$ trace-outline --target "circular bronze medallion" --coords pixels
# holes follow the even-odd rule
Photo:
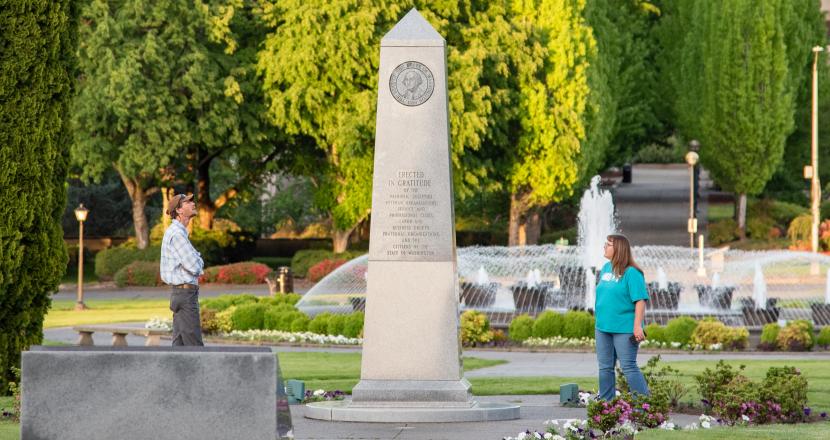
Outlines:
[[[409,61],[401,64],[395,68],[390,77],[390,90],[394,98],[400,103],[407,106],[417,106],[422,104],[430,98],[434,88],[434,78],[432,73],[424,64],[414,61]]]

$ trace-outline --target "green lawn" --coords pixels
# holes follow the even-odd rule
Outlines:
[[[350,393],[352,388],[359,381],[361,353],[302,352],[286,352],[278,354],[280,366],[284,379],[298,379],[306,382],[306,389],[342,390]],[[468,357],[463,357],[465,371],[503,364],[506,361],[496,360],[490,360]]]
[[[71,300],[63,300],[53,301],[52,307],[45,317],[44,327],[48,328],[80,325],[146,321],[156,316],[172,320],[172,313],[169,309],[169,299],[129,299],[127,300],[92,300],[84,302],[91,309],[83,311],[74,311],[75,302]]]
[[[293,352],[279,354],[283,376],[288,379],[305,380],[307,389],[322,389],[331,390],[338,389],[349,392],[359,380],[360,368],[360,353],[329,353]],[[597,377],[571,377],[540,376],[536,377],[517,377],[469,378],[475,395],[540,394],[557,394],[562,383],[577,383],[581,389],[597,389]],[[830,372],[825,361],[811,361],[749,360],[747,361],[728,361],[733,365],[746,364],[745,374],[751,379],[757,381],[762,380],[768,367],[789,365],[799,368],[809,382],[808,397],[809,405],[816,410],[830,410]],[[706,367],[713,368],[717,360],[670,362],[668,363],[680,371],[680,378],[690,391],[682,401],[698,404],[700,398],[696,391],[693,376],[701,373]],[[485,360],[464,357],[465,371],[491,366]]]
[[[787,425],[778,424],[753,427],[717,427],[706,430],[700,429],[693,431],[668,431],[656,429],[642,432],[635,436],[637,440],[716,440],[776,440],[780,439],[817,440],[825,440],[830,438],[830,423],[824,422],[820,423]]]

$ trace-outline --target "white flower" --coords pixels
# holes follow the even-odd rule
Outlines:
[[[710,423],[711,422],[705,421],[700,423],[701,427],[705,429],[710,429],[711,427]]]
[[[320,389],[313,391],[313,395],[317,397],[326,395],[325,394],[325,390],[321,389]]]
[[[660,429],[671,430],[675,430],[676,428],[675,424],[671,422],[667,421],[664,421],[659,427]]]
[[[620,432],[624,434],[633,434],[637,433],[637,429],[636,428],[630,420],[626,420],[620,427]]]
[[[549,440],[551,440],[553,438],[553,434],[549,432],[548,432],[544,434],[544,439]]]
[[[168,331],[172,330],[172,320],[161,318],[156,316],[152,318],[146,322],[144,327],[147,329],[151,329],[164,330]]]
[[[536,439],[540,439],[540,440],[542,439],[542,435],[538,432],[534,432],[534,436]]]
[[[519,433],[516,439],[519,440],[524,440],[528,437],[527,436],[526,432],[523,432]]]
[[[671,342],[671,347],[674,348],[680,348],[682,344],[679,342]]]
[[[745,422],[749,422],[750,420],[750,418],[746,415],[742,415],[742,420]]]

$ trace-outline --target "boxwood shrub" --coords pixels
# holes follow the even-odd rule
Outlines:
[[[542,338],[549,338],[562,335],[564,317],[556,312],[550,311],[546,311],[538,315],[533,325],[532,334],[533,337]]]
[[[508,337],[515,342],[522,342],[532,336],[533,334],[534,319],[527,314],[523,314],[514,318],[511,322],[508,331]]]

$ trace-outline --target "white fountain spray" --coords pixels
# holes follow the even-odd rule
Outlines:
[[[586,309],[595,309],[596,287],[596,283],[594,274],[590,270],[586,270],[585,275],[586,279],[585,280],[586,291],[585,306]]]
[[[584,192],[580,202],[580,210],[578,216],[578,236],[582,265],[585,269],[586,283],[585,307],[593,309],[595,305],[595,289],[596,285],[593,270],[599,270],[607,261],[604,255],[604,244],[607,236],[616,232],[613,198],[610,192],[599,190],[599,184],[602,178],[597,175],[592,178],[589,189]]]
[[[760,264],[756,263],[753,287],[753,298],[755,302],[755,309],[762,309],[766,307],[767,295],[767,288],[762,269]]]
[[[826,284],[825,299],[825,304],[830,304],[830,269],[828,269],[827,272]]]
[[[720,274],[719,272],[715,272],[712,277],[712,281],[711,286],[713,289],[719,287],[720,287]]]
[[[662,266],[659,266],[657,272],[657,278],[658,288],[662,290],[667,290],[668,288],[668,284],[666,272],[664,270]]]
[[[482,267],[481,265],[476,274],[476,284],[482,285],[486,285],[489,284],[489,277],[487,272],[483,266]]]
[[[578,217],[578,237],[581,253],[584,268],[601,268],[606,261],[603,246],[607,236],[616,232],[616,227],[614,217],[614,206],[611,192],[599,190],[600,176],[594,176],[591,180],[589,189],[585,191],[581,199]]]

